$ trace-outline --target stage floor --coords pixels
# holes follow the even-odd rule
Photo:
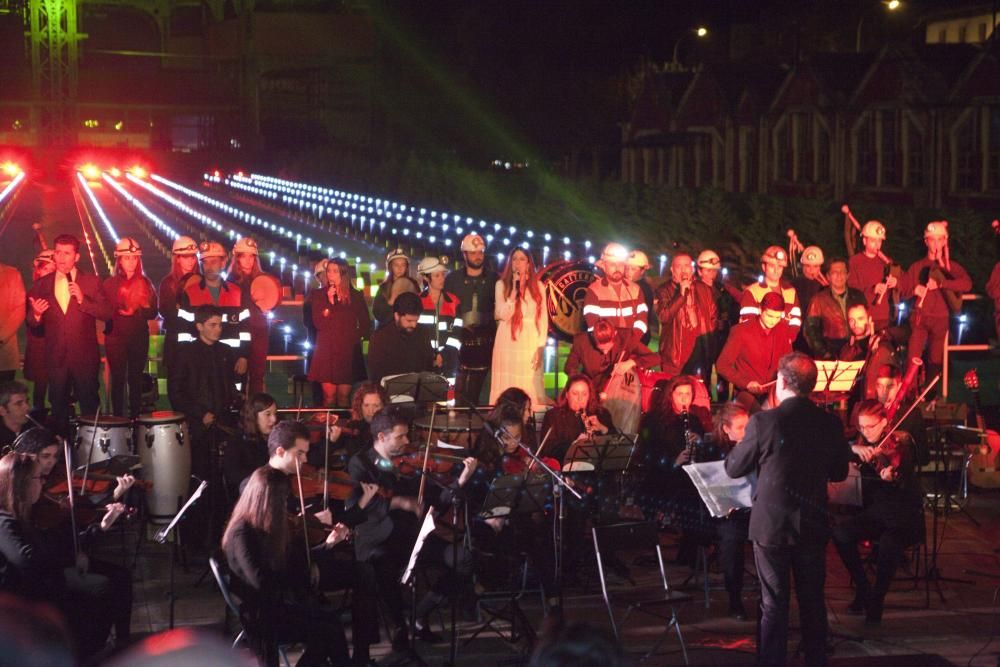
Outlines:
[[[995,665],[1000,654],[1000,639],[989,642],[1000,629],[997,600],[1000,583],[1000,492],[974,491],[963,510],[939,515],[937,565],[941,578],[935,581],[913,580],[914,563],[899,573],[888,598],[881,628],[865,628],[863,619],[843,613],[852,596],[847,575],[831,545],[827,552],[827,604],[831,629],[831,663],[840,664],[904,664],[909,665],[966,664]],[[741,622],[727,618],[727,597],[718,572],[710,572],[710,602],[707,608],[700,582],[689,582],[686,588],[695,598],[678,612],[692,665],[753,664],[757,593],[751,576],[743,599],[751,618]],[[134,632],[140,637],[168,628],[168,605],[170,547],[147,541],[140,545],[135,570]],[[176,626],[199,626],[223,633],[224,603],[210,575],[199,581],[208,568],[202,561],[176,568]],[[458,625],[459,646],[457,665],[521,665],[525,644],[511,644],[489,631],[462,645],[479,625],[471,620]],[[594,565],[582,573],[580,582],[566,590],[564,608],[567,622],[586,622],[606,633],[610,629]],[[657,641],[663,627],[636,616],[627,625],[622,643],[629,654],[639,658]],[[645,664],[660,665],[684,664],[675,634],[669,637]],[[102,556],[111,559],[131,558],[134,539],[126,533],[124,542],[115,539],[102,546]],[[417,644],[418,654],[430,665],[447,664],[449,645]],[[528,593],[520,602],[536,629],[541,628],[541,596]],[[380,665],[409,664],[405,657],[391,653],[387,641],[372,650]],[[655,566],[631,563],[631,577],[638,585],[655,582]],[[680,587],[693,570],[671,562],[668,569],[671,586]],[[793,605],[790,655],[798,643],[797,620]],[[673,538],[666,537],[666,557],[671,560],[676,553]],[[928,549],[934,530],[932,512],[928,512]],[[293,665],[299,649],[288,652]],[[632,584],[619,580],[625,589]],[[446,611],[439,621],[450,618]]]

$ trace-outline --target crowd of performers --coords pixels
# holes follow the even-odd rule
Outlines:
[[[313,346],[308,373],[322,407],[350,409],[352,418],[312,423],[279,419],[276,400],[264,392],[268,322],[250,287],[263,273],[254,239],[238,239],[231,258],[223,245],[181,237],[172,245],[173,268],[156,289],[143,270],[140,244],[127,237],[116,245],[114,275],[103,281],[78,269],[79,240],[64,234],[34,260],[34,283],[25,295],[18,276],[1,271],[10,303],[0,324],[0,354],[8,381],[0,387],[0,483],[0,589],[52,601],[64,611],[84,654],[99,650],[112,627],[119,642],[129,638],[130,572],[85,557],[87,544],[114,524],[142,491],[131,474],[112,480],[102,510],[90,522],[42,521],[47,504],[64,509],[69,467],[59,463],[77,402],[82,415],[98,413],[100,352],[96,325],[103,320],[112,414],[131,419],[140,416],[151,319],[162,318],[169,402],[187,420],[193,475],[222,489],[195,507],[182,529],[186,548],[208,554],[221,543],[237,595],[255,610],[263,651],[294,640],[307,644],[301,664],[367,664],[370,646],[379,641],[379,602],[390,622],[392,647],[443,640],[429,625],[430,613],[445,601],[469,592],[486,555],[500,560],[502,573],[524,552],[540,575],[550,613],[559,614],[560,589],[590,569],[588,525],[634,512],[680,535],[678,561],[694,565],[698,553],[718,554],[732,617],[744,620],[745,545],[751,540],[763,591],[761,655],[769,665],[783,661],[788,609],[788,572],[796,574],[808,664],[822,664],[824,546],[831,535],[857,593],[847,610],[879,624],[886,592],[906,548],[924,538],[917,468],[928,456],[919,409],[886,439],[909,405],[921,366],[928,381],[941,370],[944,340],[956,300],[973,287],[967,272],[947,253],[947,222],[931,222],[925,230],[926,256],[904,271],[890,266],[881,250],[887,229],[873,220],[862,227],[863,250],[849,259],[826,258],[817,246],[801,250],[801,275],[788,282],[789,252],[775,245],[761,253],[761,280],[743,288],[724,278],[720,256],[712,250],[673,255],[665,282],[651,285],[647,255],[609,244],[580,306],[586,330],[576,335],[564,368],[568,378],[553,406],[545,394],[542,371],[549,326],[545,291],[529,248],[513,248],[499,274],[487,266],[484,239],[472,233],[462,241],[463,267],[452,272],[442,258],[421,258],[412,277],[409,257],[397,248],[386,257],[387,277],[369,307],[341,258],[320,261],[302,312]],[[564,530],[554,538],[551,506],[508,518],[480,512],[496,477],[541,473],[529,450],[557,472],[579,444],[617,433],[636,444],[624,474],[566,473],[583,500],[567,497]],[[392,405],[381,380],[389,376],[428,372],[455,378],[457,404],[490,405],[484,427],[470,428],[460,455],[425,451],[412,458],[415,410]],[[755,508],[712,519],[683,468],[690,463],[721,460],[732,475],[760,475]],[[415,608],[415,635],[411,637],[399,577],[427,509],[439,515],[464,509],[464,535],[447,534],[445,518],[423,548],[422,561],[439,566]],[[817,376],[814,360],[866,361],[839,420],[819,396],[809,400]],[[865,506],[832,520],[826,504],[826,481],[844,479],[849,457],[860,467]],[[353,650],[320,592],[351,588]],[[610,396],[629,374],[636,381],[654,377],[648,397],[624,408]],[[874,583],[869,583],[857,545],[873,538],[880,543]],[[29,326],[23,374],[34,387],[13,381],[19,325]],[[906,327],[893,318],[897,302],[912,300]],[[64,575],[69,556],[87,576]],[[658,330],[658,352],[646,347]]]

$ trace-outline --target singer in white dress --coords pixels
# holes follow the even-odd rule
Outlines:
[[[537,278],[534,264],[529,251],[516,247],[510,254],[500,278],[496,284],[495,318],[498,324],[493,352],[490,403],[494,404],[499,394],[510,387],[518,387],[530,395],[533,408],[549,404],[543,385],[543,361],[548,332],[548,318],[543,286]]]

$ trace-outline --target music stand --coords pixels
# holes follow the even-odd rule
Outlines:
[[[506,475],[496,478],[492,483],[480,515],[484,518],[498,518],[544,512],[547,507],[551,507],[553,498],[552,481],[545,475],[534,476],[526,475]],[[462,645],[466,645],[488,629],[509,643],[516,644],[521,638],[518,629],[519,625],[523,628],[530,645],[534,644],[536,634],[518,602],[521,592],[509,585],[509,593],[503,606],[493,609],[481,605],[481,610],[487,617],[484,622]],[[503,631],[495,626],[494,622],[499,619],[509,621],[511,625],[509,638],[505,637]],[[512,521],[512,549],[516,554],[517,534]]]
[[[600,519],[600,510],[608,506],[604,501],[605,492],[604,473],[619,473],[623,476],[631,461],[635,447],[635,438],[622,434],[611,434],[595,435],[589,440],[583,440],[572,444],[564,458],[563,473],[595,473],[597,478],[591,507],[596,507],[598,511],[596,517]]]
[[[446,401],[448,397],[448,382],[443,376],[429,372],[420,372],[418,373],[409,373],[387,376],[382,379],[381,383],[390,397],[390,402],[394,403],[415,402],[427,402]]]

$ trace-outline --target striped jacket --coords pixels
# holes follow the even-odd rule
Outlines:
[[[600,278],[590,283],[587,289],[583,309],[583,315],[588,331],[592,331],[595,324],[599,319],[608,319],[618,329],[635,328],[638,332],[640,337],[648,331],[648,307],[642,291],[636,284],[626,280],[622,280],[620,294],[616,292],[606,278]]]
[[[192,342],[199,337],[195,324],[195,309],[201,305],[216,305],[222,312],[222,335],[219,342],[233,348],[234,358],[249,358],[251,336],[249,325],[251,314],[248,298],[240,286],[227,280],[222,281],[218,302],[214,301],[204,279],[192,281],[178,297],[177,319],[178,323],[177,342]]]
[[[782,280],[777,291],[783,298],[785,306],[785,318],[788,323],[793,339],[797,336],[803,322],[803,315],[796,290],[790,283]],[[757,282],[744,289],[742,295],[740,303],[740,324],[754,319],[761,314],[760,302],[770,289],[765,283]]]
[[[460,301],[453,293],[443,291],[437,304],[426,288],[421,295],[422,312],[417,325],[426,330],[434,353],[441,354],[444,361],[442,373],[448,376],[453,376],[458,366],[458,357],[461,346],[461,331],[464,323],[459,314]]]

